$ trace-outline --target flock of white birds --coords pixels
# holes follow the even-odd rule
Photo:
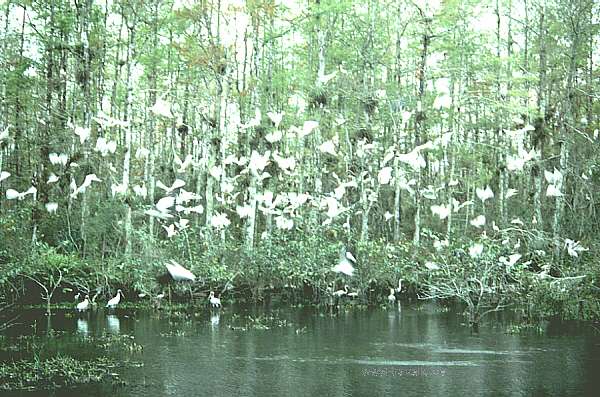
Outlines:
[[[319,197],[313,197],[310,193],[283,192],[276,194],[266,189],[249,197],[249,202],[235,208],[235,212],[241,219],[251,217],[257,209],[266,214],[274,215],[276,227],[286,230],[292,230],[298,209],[309,204],[323,211],[326,216],[323,225],[329,224],[336,218],[350,210],[352,206],[344,198],[348,189],[365,188],[397,183],[399,187],[414,195],[415,179],[406,180],[406,173],[398,167],[400,162],[417,172],[427,166],[423,152],[449,146],[453,133],[447,133],[416,147],[408,153],[401,153],[394,146],[387,149],[375,179],[366,171],[355,177],[343,180],[334,173],[333,177],[339,184],[334,190]],[[196,202],[202,198],[199,194],[185,190],[186,182],[182,179],[176,178],[169,187],[158,179],[155,186],[164,191],[164,196],[159,198],[153,206],[145,211],[147,215],[164,221],[163,228],[168,239],[173,237],[189,226],[189,220],[183,216],[203,213],[204,207]],[[271,176],[265,169],[272,159],[285,174],[292,175],[298,163],[293,156],[285,157],[278,151],[261,153],[253,151],[249,159],[230,155],[219,165],[215,165],[206,171],[219,182],[223,196],[215,198],[226,203],[222,197],[228,194],[232,198],[227,203],[233,203],[236,196],[234,184],[239,175],[232,178],[226,175],[225,167],[233,163],[244,167],[240,174],[249,174],[260,183]],[[46,183],[51,184],[58,182],[65,167],[79,167],[64,153],[49,153],[49,161],[53,168]],[[448,203],[430,205],[431,212],[441,220],[447,219],[449,215],[475,203],[471,199],[462,203],[451,197]],[[540,156],[533,150],[529,152],[520,149],[518,154],[507,156],[507,169],[511,172],[521,172],[527,162]],[[71,178],[69,199],[74,200],[95,184],[104,182],[94,173],[85,176],[81,184],[77,184],[75,177]],[[547,182],[546,196],[557,197],[564,195],[561,191],[563,175],[555,168],[552,172],[545,170],[544,175]],[[127,194],[130,188],[135,196],[145,199],[148,193],[145,184],[129,186],[123,183],[111,183],[110,190],[113,197]],[[268,112],[267,116],[276,128],[265,137],[269,142],[274,143],[284,138],[284,132],[279,128],[286,112]],[[318,121],[306,120],[301,127],[291,126],[286,133],[300,140],[319,128]],[[103,157],[116,153],[117,142],[99,136],[93,149]],[[31,195],[35,201],[37,189],[34,185],[21,192],[9,187],[5,192],[6,200],[23,200]],[[318,150],[325,156],[339,156],[339,139],[337,135],[319,145]],[[116,126],[128,127],[130,123],[114,119],[102,112],[92,119],[104,128]],[[215,211],[207,223],[215,228],[227,228],[231,223],[228,213]],[[170,104],[161,97],[150,109],[155,115],[167,118],[173,118]],[[174,154],[178,174],[184,174],[189,167],[198,165],[199,161],[189,154],[182,160]],[[362,158],[378,150],[378,145],[362,140],[357,144],[356,155]],[[485,202],[494,198],[494,191],[488,186],[475,188],[475,195],[481,202],[485,212]],[[356,261],[353,257],[346,257],[332,270],[351,276],[354,270],[351,263]],[[437,192],[443,188],[429,185],[420,190],[421,197],[430,200],[438,200]],[[91,129],[71,126],[81,145],[91,138]],[[254,117],[238,127],[244,129],[261,125],[262,113],[257,107]],[[481,214],[468,221],[474,228],[483,228],[486,224],[485,214]],[[575,256],[584,249],[577,243],[566,243],[565,247],[570,255]],[[10,172],[0,170],[0,183],[11,185]],[[135,155],[139,159],[147,159],[150,152],[147,148],[138,148]],[[49,213],[56,213],[59,208],[58,202],[49,202],[44,204]],[[476,257],[482,254],[481,244],[475,244],[470,251],[471,256]],[[0,143],[10,139],[8,126],[0,134]],[[378,188],[369,190],[368,200],[377,201]],[[511,188],[504,193],[506,200],[516,195],[518,190]],[[339,116],[335,121],[338,126],[347,122]],[[522,221],[516,217],[510,223],[522,226]],[[394,216],[387,210],[384,219],[389,220]],[[458,181],[454,180],[448,183],[449,187],[459,185]],[[533,126],[526,126],[520,132],[532,130]],[[346,219],[345,227],[349,226]]]

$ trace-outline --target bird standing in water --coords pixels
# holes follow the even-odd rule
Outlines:
[[[212,307],[221,307],[221,302],[220,298],[215,297],[213,291],[210,291],[209,297],[209,301]]]
[[[388,295],[388,300],[390,304],[394,304],[396,300],[395,294],[395,290],[392,288],[390,288],[390,295]]]
[[[116,296],[110,299],[107,303],[106,307],[109,308],[113,309],[120,303],[121,297],[122,296],[124,297],[120,288],[119,290],[118,288]]]
[[[76,306],[78,312],[83,312],[89,309],[90,303],[89,297],[90,296],[86,295],[84,300],[83,301],[78,303]]]

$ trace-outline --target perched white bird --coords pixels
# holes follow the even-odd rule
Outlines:
[[[90,303],[89,297],[90,296],[86,295],[84,300],[83,301],[78,303],[76,306],[78,312],[83,312],[89,309]]]
[[[170,260],[170,263],[164,263],[167,269],[173,280],[178,281],[192,281],[192,282],[196,280],[196,276],[192,272],[185,268],[174,260]]]
[[[347,251],[344,246],[341,251],[340,259],[337,265],[332,268],[332,271],[345,274],[352,277],[354,270],[354,265],[356,264],[356,260],[351,252]]]
[[[390,293],[387,298],[389,302],[393,304],[396,300],[395,294],[395,290],[392,288],[390,288]]]
[[[121,297],[122,296],[124,297],[120,288],[119,290],[118,288],[116,296],[112,298],[107,302],[106,307],[109,308],[113,308],[113,309],[120,303]]]
[[[209,301],[212,307],[221,307],[221,302],[220,298],[216,298],[213,291],[210,291],[209,297]]]

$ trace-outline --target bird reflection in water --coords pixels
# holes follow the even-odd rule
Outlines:
[[[218,312],[211,315],[211,325],[213,328],[217,328],[219,326],[220,318],[220,313]]]
[[[77,321],[77,333],[83,336],[88,336],[89,334],[89,327],[88,320],[83,318],[78,318]]]
[[[118,317],[115,315],[111,314],[106,316],[107,322],[107,330],[109,333],[116,334],[120,334],[120,321]]]

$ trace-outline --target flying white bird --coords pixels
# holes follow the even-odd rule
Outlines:
[[[134,185],[133,188],[134,193],[139,197],[146,198],[147,196],[147,189],[145,185]]]
[[[476,188],[476,194],[479,199],[484,203],[488,199],[494,198],[494,194],[489,185],[484,189]]]
[[[457,212],[464,207],[469,205],[473,205],[474,204],[473,201],[469,200],[462,203],[461,203],[457,200],[453,198],[452,199],[452,204],[453,210],[455,213]]]
[[[192,282],[196,280],[196,276],[190,271],[184,267],[174,260],[170,259],[170,263],[164,263],[167,269],[173,280],[178,281],[192,281]]]
[[[257,107],[255,110],[255,114],[254,118],[250,120],[246,123],[240,126],[242,129],[246,129],[260,126],[262,118],[261,110]]]
[[[0,171],[0,182],[1,182],[6,179],[11,175],[10,173],[6,171],[2,171],[1,173]]]
[[[333,140],[329,140],[324,142],[319,146],[319,150],[323,153],[325,153],[329,154],[333,156],[337,156],[336,147],[336,146]]]
[[[45,207],[48,213],[54,213],[57,211],[58,207],[58,203],[52,202],[50,202],[45,204]]]
[[[57,176],[53,173],[51,173],[47,181],[47,184],[54,183],[58,181],[59,181],[59,177]]]
[[[418,150],[414,149],[412,151],[405,154],[398,154],[397,157],[400,162],[405,163],[409,165],[416,171],[427,166],[424,158]]]
[[[255,175],[259,175],[269,163],[269,160],[271,153],[270,151],[267,151],[262,155],[253,149],[248,167]]]
[[[578,253],[587,251],[590,249],[582,247],[580,243],[567,238],[566,240],[565,238],[565,248],[566,248],[569,255],[573,257],[578,257]]]
[[[480,256],[483,252],[484,246],[481,244],[475,244],[469,248],[469,254],[472,258],[476,258]]]
[[[178,173],[184,173],[186,169],[189,165],[193,164],[193,156],[190,154],[186,155],[186,156],[183,162],[175,153],[174,157],[174,161],[179,167],[177,170]]]
[[[71,197],[74,198],[79,194],[85,192],[87,188],[91,185],[92,182],[101,182],[101,180],[94,174],[89,174],[85,177],[84,181],[81,186],[80,186],[75,190],[71,193]]]
[[[436,263],[428,261],[427,263],[426,261],[424,265],[428,270],[433,271],[438,270],[441,268]]]
[[[210,221],[211,226],[215,228],[223,228],[228,227],[231,223],[231,222],[228,218],[226,213],[223,213],[215,212]]]
[[[440,220],[446,219],[449,215],[451,211],[450,206],[444,205],[432,205],[430,208],[432,213],[440,218]]]
[[[301,138],[308,135],[315,129],[320,125],[317,121],[310,120],[303,122],[303,126],[301,130],[296,129],[299,137]]]
[[[293,157],[285,158],[280,156],[278,152],[274,152],[272,156],[279,168],[286,172],[290,172],[294,170],[296,166],[296,159]]]
[[[331,73],[326,75],[319,76],[317,79],[317,84],[325,85],[326,84],[333,79],[337,75],[337,71],[335,71]]]
[[[96,142],[95,148],[94,149],[95,151],[100,153],[102,157],[104,157],[110,153],[113,154],[116,152],[117,145],[116,141],[112,140],[108,140],[103,137],[99,137]]]
[[[502,256],[499,258],[499,262],[504,265],[508,268],[512,268],[519,260],[522,256],[521,254],[516,253],[515,254],[509,255],[508,259],[507,257]]]
[[[560,171],[558,171],[555,167],[552,173],[546,170],[544,170],[544,175],[546,180],[549,184],[558,185],[562,182],[563,176]]]
[[[125,194],[127,191],[128,186],[125,184],[111,184],[111,192],[113,199],[117,194],[121,195]]]
[[[68,155],[63,153],[64,154],[50,153],[49,156],[49,160],[52,165],[60,165],[64,166],[67,164],[68,160]]]
[[[148,149],[144,148],[138,148],[136,151],[135,157],[139,160],[145,159],[149,157],[150,152]]]
[[[285,112],[278,112],[280,113],[272,112],[267,112],[267,115],[271,121],[272,121],[275,126],[275,128],[279,128],[278,127],[282,121]]]
[[[167,233],[167,237],[170,238],[176,235],[177,233],[176,229],[175,231],[175,226],[176,225],[172,224],[168,226],[169,227],[162,225],[162,226],[165,230]]]
[[[202,205],[198,205],[193,207],[185,207],[177,204],[175,208],[177,212],[182,212],[186,215],[187,215],[193,212],[193,213],[202,214],[204,209]]]
[[[36,188],[32,186],[27,191],[21,192],[21,193],[13,189],[7,189],[6,192],[6,198],[9,200],[17,199],[20,200],[24,199],[28,194],[32,194],[33,195],[38,192]]]
[[[484,226],[486,222],[486,219],[484,215],[479,215],[479,216],[471,220],[470,223],[473,226],[479,228]]]
[[[383,167],[378,173],[378,180],[379,184],[384,185],[389,184],[392,178],[392,171],[393,171],[392,167]]]
[[[282,139],[283,135],[281,131],[277,130],[275,131],[274,131],[265,135],[265,139],[270,143],[274,143],[279,141]]]
[[[76,127],[75,127],[74,131],[75,135],[79,136],[80,142],[82,144],[88,139],[91,133],[91,129],[89,128],[78,127],[80,126]]]
[[[519,192],[516,189],[510,188],[506,190],[506,198],[509,198],[514,196]]]
[[[286,217],[282,215],[279,216],[275,218],[277,228],[285,230],[290,230],[293,228],[294,224],[293,220]]]
[[[171,112],[171,104],[166,101],[158,97],[155,103],[150,109],[155,115],[161,116],[167,118],[173,118],[173,114]]]
[[[547,187],[546,194],[546,196],[551,197],[558,197],[563,196],[563,194],[560,190],[559,187],[553,184],[549,184]]]
[[[9,128],[8,126],[1,132],[0,133],[0,143],[5,140],[8,140],[9,136]]]
[[[168,195],[170,193],[174,190],[182,187],[186,185],[184,181],[180,179],[176,179],[170,187],[165,186],[160,180],[156,180],[156,187],[163,189]]]
[[[332,270],[337,273],[342,273],[352,277],[354,270],[354,265],[356,265],[356,260],[350,251],[347,251],[345,247],[342,247],[340,254],[340,258],[338,264],[333,267]]]

